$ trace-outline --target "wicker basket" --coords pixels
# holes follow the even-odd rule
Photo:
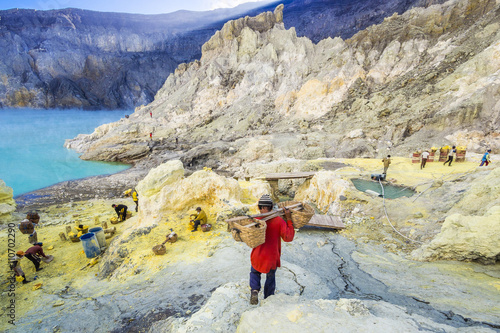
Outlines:
[[[36,212],[31,212],[27,213],[26,219],[30,220],[33,223],[38,224],[40,219],[40,217],[38,213]]]
[[[295,208],[290,209],[292,221],[294,228],[298,229],[309,223],[312,217],[315,213],[314,209],[309,205],[305,203],[302,203],[303,210],[299,210]],[[277,204],[279,208],[283,208],[289,206],[291,206],[301,202],[295,201],[284,201]]]
[[[255,222],[247,216],[241,216],[237,217],[234,217],[225,221],[228,223],[228,227],[227,230],[228,232],[232,232],[232,230],[236,223],[240,225],[244,225],[249,224]]]
[[[164,255],[166,252],[166,247],[162,244],[158,245],[157,245],[152,248],[153,252],[157,255]]]
[[[27,221],[23,220],[24,221],[19,224],[19,229],[21,233],[26,234],[31,234],[35,231],[34,230],[35,227],[31,221]]]
[[[177,241],[178,237],[178,236],[179,235],[175,234],[170,237],[167,236],[168,239],[167,240],[168,243],[175,243]]]
[[[71,232],[69,233],[68,234],[69,239],[73,242],[80,242],[80,239],[75,233]]]
[[[267,225],[265,222],[253,218],[247,217],[238,217],[226,221],[230,227],[233,237],[237,241],[242,241],[248,245],[249,247],[254,248],[264,243]]]

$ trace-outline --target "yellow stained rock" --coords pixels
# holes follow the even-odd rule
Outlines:
[[[51,306],[56,307],[61,306],[65,304],[66,303],[62,300],[58,300],[60,301],[57,301]]]
[[[297,309],[292,311],[287,314],[287,317],[291,322],[295,322],[303,316],[303,313]]]

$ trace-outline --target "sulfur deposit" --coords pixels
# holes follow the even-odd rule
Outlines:
[[[3,180],[0,180],[0,218],[8,219],[7,218],[8,216],[16,210],[16,204],[14,199],[13,198],[13,189],[7,186]]]

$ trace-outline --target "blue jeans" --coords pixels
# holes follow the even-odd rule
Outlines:
[[[270,272],[266,274],[266,279],[264,287],[264,298],[267,298],[269,296],[274,295],[275,291],[276,283],[275,277],[276,269],[268,271]],[[251,266],[250,279],[250,286],[252,290],[256,290],[260,291],[261,287],[261,273],[256,270]]]

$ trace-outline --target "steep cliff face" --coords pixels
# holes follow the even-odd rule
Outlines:
[[[255,15],[266,11],[266,7],[254,9],[257,3],[251,3],[231,9],[222,9],[206,12],[193,12],[183,11],[161,15],[139,15],[95,12],[73,9],[46,11],[20,10],[0,11],[0,76],[0,107],[79,107],[91,109],[102,108],[129,108],[149,103],[170,73],[182,62],[189,62],[200,58],[202,45],[229,19],[237,18],[247,14]],[[315,42],[330,36],[351,37],[355,32],[379,21],[395,12],[402,12],[414,5],[427,5],[432,2],[423,0],[389,1],[358,0],[353,2],[315,0],[317,1],[288,0],[285,27],[295,26],[299,36],[308,36]]]
[[[0,43],[3,51],[0,57],[0,63],[2,79],[0,85],[0,106],[39,107],[125,108],[150,102],[168,74],[182,61],[191,60],[199,53],[195,46],[204,42],[205,35],[200,36],[201,40],[190,38],[194,46],[187,47],[178,41],[179,37],[176,33],[182,34],[191,29],[171,22],[169,16],[152,16],[105,13],[101,13],[72,9],[54,11],[11,10],[1,12],[0,29]],[[173,45],[166,45],[170,39]]]
[[[274,11],[229,22],[204,45],[201,60],[179,66],[148,106],[139,109],[126,121],[119,123],[109,132],[100,131],[74,141],[68,145],[85,152],[82,158],[114,160],[124,151],[116,142],[144,142],[153,131],[155,140],[150,143],[160,145],[173,141],[174,136],[179,137],[185,151],[183,161],[194,166],[203,164],[224,169],[237,170],[245,158],[246,146],[255,136],[269,143],[265,156],[268,160],[292,157],[306,159],[324,157],[379,156],[390,152],[404,154],[414,149],[451,143],[468,146],[469,150],[481,151],[485,146],[500,147],[498,129],[500,123],[499,84],[500,57],[499,4],[491,0],[472,1],[454,0],[441,5],[413,9],[401,15],[396,14],[346,40],[328,38],[315,45],[310,39],[296,36],[294,28],[286,30],[282,22],[282,5]]]

